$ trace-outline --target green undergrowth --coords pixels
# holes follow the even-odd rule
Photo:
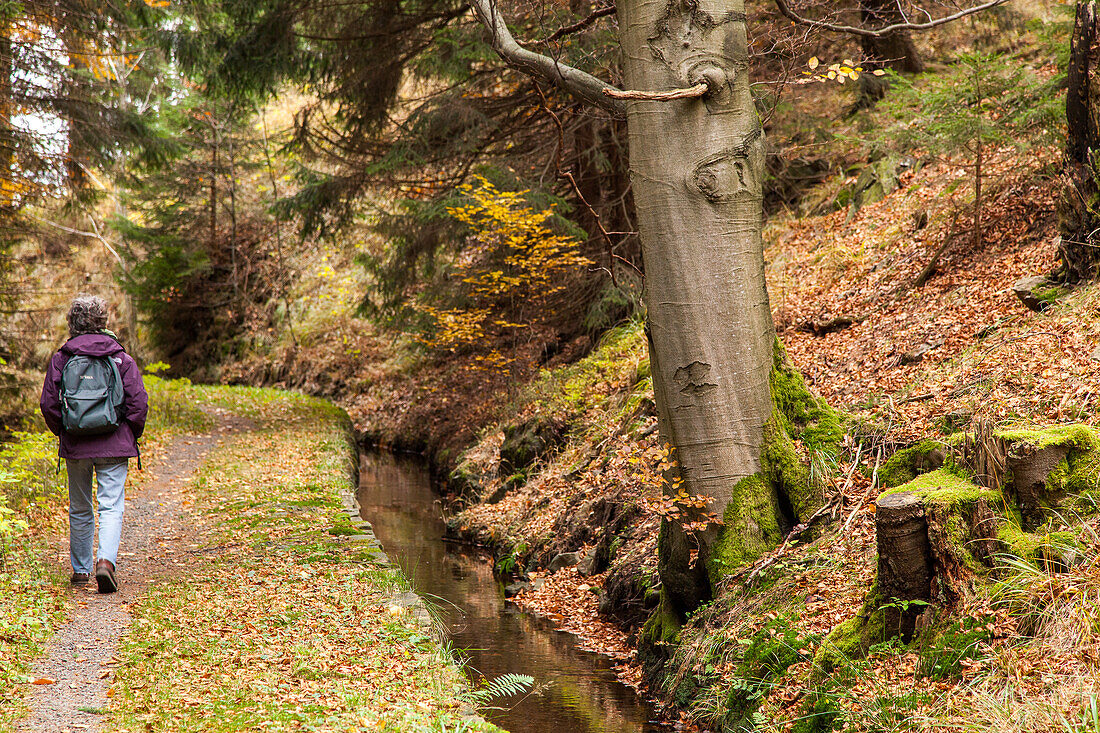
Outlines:
[[[353,488],[347,414],[320,400],[275,391],[201,388],[203,403],[234,407],[243,401],[256,428],[224,441],[210,452],[189,490],[193,499],[191,551],[176,556],[179,571],[169,583],[156,587],[132,609],[136,624],[120,654],[107,728],[124,731],[359,731],[497,731],[471,712],[473,698],[459,669],[445,651],[434,626],[407,601],[409,586],[400,572],[381,557],[374,543],[347,514],[345,499]]]
[[[62,509],[68,504],[65,474],[57,472],[57,442],[52,434],[41,432],[16,432],[8,443],[0,444],[0,730],[7,729],[23,710],[22,699],[27,690],[32,660],[41,654],[54,629],[63,621],[68,609],[64,591],[68,579],[47,558],[48,536],[64,529]]]
[[[520,405],[533,407],[539,413],[558,415],[567,419],[573,418],[593,408],[607,407],[608,400],[618,396],[616,387],[628,387],[631,393],[652,395],[652,386],[643,323],[638,319],[607,331],[594,351],[575,363],[552,370],[544,370],[518,401]]]

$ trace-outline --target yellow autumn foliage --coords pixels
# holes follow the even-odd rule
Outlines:
[[[479,342],[492,330],[524,328],[530,323],[516,321],[504,311],[520,297],[526,301],[540,301],[561,290],[561,275],[566,271],[592,265],[591,261],[578,252],[578,242],[571,237],[554,232],[549,223],[554,213],[552,208],[541,209],[530,206],[525,198],[529,191],[501,191],[484,177],[476,176],[473,181],[458,188],[468,203],[446,209],[450,216],[467,226],[470,238],[457,265],[456,278],[465,286],[462,294],[471,305],[467,307],[444,309],[421,303],[413,307],[435,320],[436,332],[420,340],[430,347],[452,351]],[[508,361],[497,355],[489,362],[500,367]]]

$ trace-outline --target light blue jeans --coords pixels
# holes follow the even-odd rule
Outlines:
[[[97,492],[99,523],[99,540],[98,559],[107,559],[116,567],[122,526],[128,458],[90,458],[86,459],[66,459],[68,478],[70,506],[69,514],[70,526],[70,556],[73,573],[92,573],[95,520],[92,504],[92,488],[93,468],[97,478]]]

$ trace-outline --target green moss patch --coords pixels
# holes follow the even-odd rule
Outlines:
[[[774,347],[773,366],[770,378],[770,386],[775,407],[782,419],[782,426],[792,438],[802,441],[809,451],[820,450],[835,452],[837,446],[843,438],[845,430],[840,413],[833,409],[822,399],[809,390],[802,375],[790,361],[781,342],[777,338]]]
[[[1079,542],[1076,534],[1068,531],[1028,532],[1020,528],[1018,521],[1009,520],[1001,523],[998,529],[997,538],[1004,546],[1007,552],[1031,563],[1046,564],[1052,561],[1061,562],[1067,548],[1075,548]]]
[[[780,516],[792,512],[791,522],[805,520],[822,505],[823,497],[819,486],[815,484],[803,452],[835,453],[844,433],[841,415],[808,389],[800,372],[791,364],[781,343],[776,340],[770,384],[775,407],[764,429],[760,473],[740,479],[723,514],[724,527],[712,548],[708,567],[713,583],[732,570],[754,560],[783,539]],[[795,440],[801,441],[804,451],[800,452]]]
[[[942,465],[945,452],[945,445],[933,440],[923,440],[915,445],[895,452],[882,466],[879,471],[880,484],[884,487],[896,487],[911,481],[921,474],[937,468]]]
[[[995,432],[995,436],[1009,443],[1026,445],[1037,450],[1056,446],[1088,450],[1100,449],[1100,437],[1092,427],[1081,424],[1054,426],[1045,428],[1025,427],[1004,428]]]
[[[727,573],[759,557],[783,538],[776,514],[775,486],[758,474],[742,479],[736,484],[723,516],[724,526],[712,548],[709,562],[710,576],[713,582]]]
[[[981,500],[992,501],[1001,499],[1000,492],[986,489],[975,484],[968,479],[951,470],[942,468],[921,475],[906,483],[888,490],[884,494],[891,494],[908,492],[914,494],[926,504],[936,504],[949,506],[969,503]]]

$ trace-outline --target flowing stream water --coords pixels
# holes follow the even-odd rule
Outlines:
[[[535,691],[520,698],[493,701],[503,709],[488,711],[485,717],[511,733],[658,733],[669,729],[651,722],[653,711],[634,691],[617,680],[607,658],[578,648],[574,636],[556,630],[549,624],[506,603],[487,556],[468,547],[444,541],[445,527],[429,474],[421,463],[384,453],[364,453],[361,459],[358,499],[362,518],[370,522],[388,555],[401,566],[417,592],[440,609],[454,648],[468,661],[467,670],[490,679],[505,673],[528,674],[535,678]]]

